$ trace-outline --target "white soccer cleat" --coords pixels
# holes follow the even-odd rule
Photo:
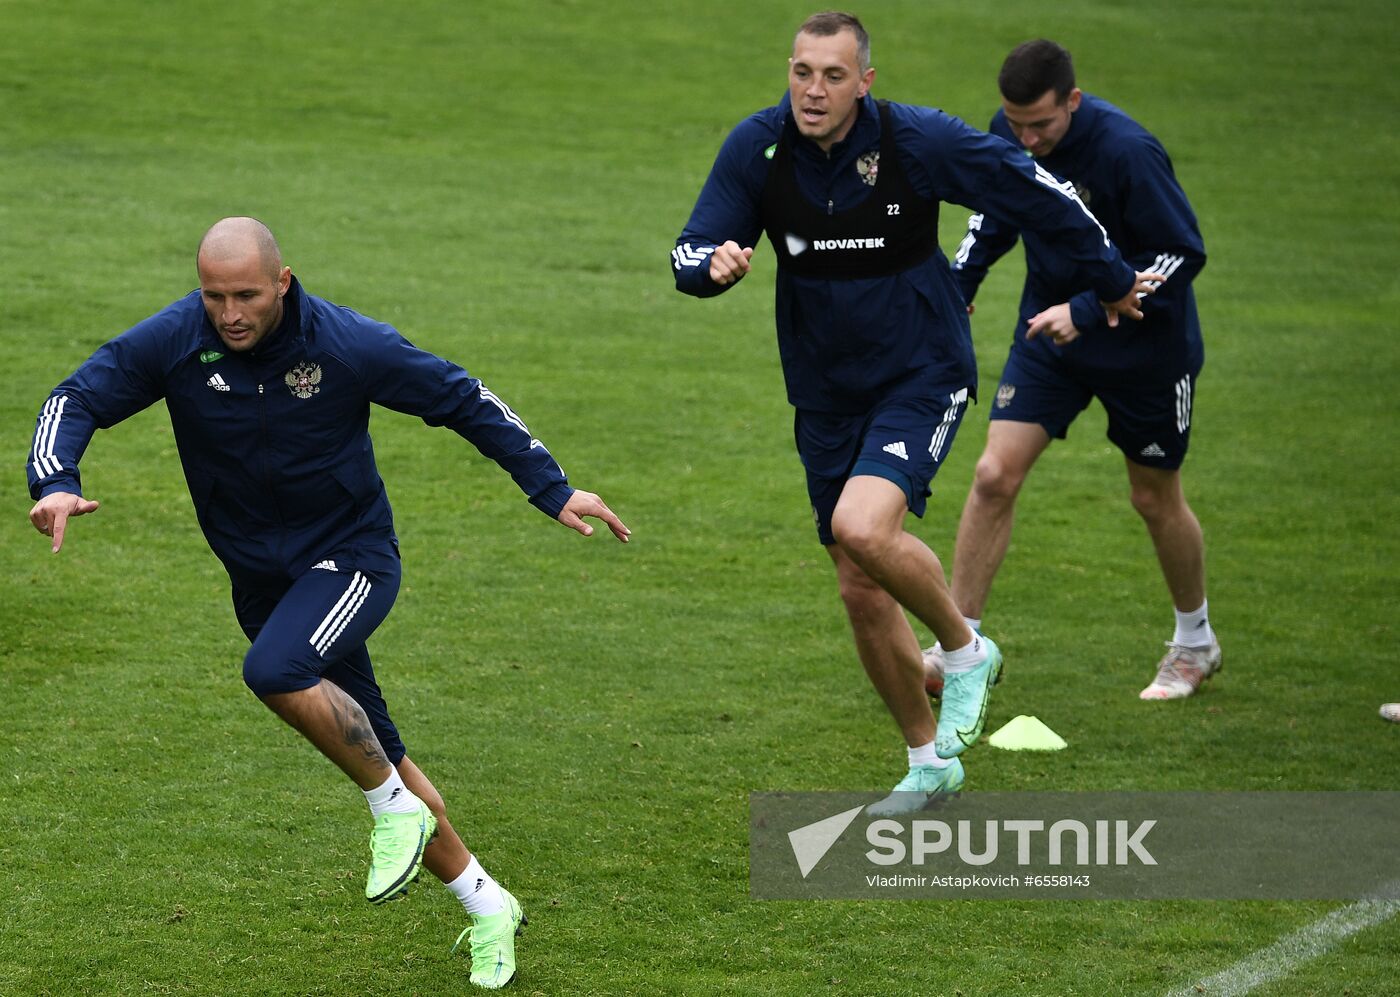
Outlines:
[[[1400,723],[1400,703],[1388,703],[1381,706],[1379,711],[1382,718],[1393,723]]]
[[[1218,641],[1213,638],[1209,647],[1192,648],[1167,641],[1168,652],[1159,663],[1157,674],[1152,683],[1140,692],[1140,700],[1169,700],[1189,697],[1198,691],[1202,684],[1222,668],[1222,653]]]

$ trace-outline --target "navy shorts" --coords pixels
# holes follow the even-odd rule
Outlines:
[[[1099,399],[1108,416],[1107,437],[1133,463],[1172,471],[1182,465],[1189,445],[1195,386],[1201,367],[1199,363],[1179,368],[1129,371],[1091,368],[1071,364],[1017,341],[1011,348],[990,412],[990,419],[1040,424],[1052,438],[1064,439],[1072,422],[1094,397]]]
[[[919,397],[898,397],[883,401],[867,413],[851,415],[799,410],[795,413],[794,432],[797,448],[806,472],[807,485],[819,539],[824,546],[834,544],[830,520],[848,478],[867,474],[886,478],[904,489],[909,510],[922,518],[930,492],[930,483],[949,452],[967,406],[969,390],[966,386]]]
[[[407,754],[376,682],[365,642],[387,615],[396,598],[402,570],[396,549],[388,544],[341,552],[322,561],[297,578],[236,579],[233,585],[233,602],[238,622],[252,643],[244,661],[244,681],[258,697],[310,688],[325,679],[334,683],[362,707],[391,764],[397,765]]]

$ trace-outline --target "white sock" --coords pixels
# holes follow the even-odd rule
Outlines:
[[[970,671],[982,663],[985,657],[984,641],[974,632],[973,640],[964,647],[951,651],[944,649],[943,654],[944,668],[945,674],[965,672]]]
[[[921,765],[931,765],[938,768],[946,767],[952,763],[952,759],[944,759],[936,754],[934,742],[930,742],[918,747],[908,747],[909,764],[911,768]]]
[[[1208,602],[1203,602],[1199,609],[1193,612],[1184,613],[1175,609],[1176,626],[1172,643],[1192,648],[1208,647],[1213,643],[1215,636],[1208,620]]]
[[[969,628],[974,632],[974,636],[980,632],[982,622],[980,618],[973,618],[964,616],[964,619]],[[940,642],[935,641],[933,647],[940,654],[945,653]]]
[[[485,916],[500,913],[505,907],[505,901],[498,883],[487,873],[473,854],[467,867],[461,875],[451,882],[445,885],[462,903],[469,914]]]
[[[385,782],[375,789],[363,791],[371,810],[372,816],[377,817],[386,813],[412,813],[417,811],[420,801],[405,785],[397,769],[391,767],[391,774]]]

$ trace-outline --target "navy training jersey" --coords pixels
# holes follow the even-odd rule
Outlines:
[[[954,275],[964,299],[970,303],[989,268],[1024,235],[1027,273],[1015,337],[1024,344],[1027,319],[1048,307],[1068,301],[1081,338],[1061,347],[1044,335],[1025,345],[1073,358],[1078,362],[1111,369],[1132,367],[1170,356],[1199,364],[1203,350],[1192,282],[1207,260],[1197,220],[1160,142],[1121,110],[1097,97],[1084,93],[1066,135],[1038,164],[1069,183],[1090,208],[1135,270],[1160,272],[1167,277],[1142,303],[1143,321],[1126,320],[1110,329],[1097,296],[1086,291],[1076,268],[1038,234],[991,210],[971,216],[966,236],[954,256]],[[1002,110],[991,119],[991,133],[1015,140]]]
[[[859,159],[856,168],[871,189],[864,200],[841,212],[811,201],[798,186],[792,161],[793,147],[802,139],[794,121],[789,117],[774,151],[761,200],[762,222],[780,269],[791,275],[839,280],[891,276],[914,268],[938,252],[936,221],[939,205],[930,198],[920,196],[911,186],[903,170],[896,145],[889,103],[877,100],[880,118],[880,149]]]
[[[958,382],[976,388],[976,367],[966,313],[945,257],[937,251],[906,269],[889,275],[841,278],[799,275],[779,264],[774,295],[777,336],[789,401],[799,409],[847,413],[865,412],[879,398],[903,394],[923,394],[932,388]],[[938,201],[949,201],[1011,217],[1026,228],[1037,230],[1085,275],[1083,286],[1113,301],[1130,291],[1134,275],[1093,217],[1071,192],[1003,139],[983,133],[936,109],[889,103],[900,170],[917,197],[931,205],[924,220],[936,235]],[[718,244],[732,240],[745,247],[755,246],[763,227],[763,198],[790,106],[787,95],[777,105],[755,113],[735,127],[723,145],[671,257],[676,289],[701,298],[728,290],[709,279],[709,256]],[[789,159],[797,188],[810,203],[831,214],[849,212],[877,195],[881,126],[875,99],[866,95],[850,134],[827,153],[800,135],[793,140]],[[905,204],[882,205],[886,211],[906,210]]]
[[[229,353],[208,320],[197,289],[104,345],[51,393],[38,418],[28,466],[30,493],[34,499],[59,491],[82,494],[78,464],[95,430],[110,427],[164,398],[199,523],[212,549],[234,578],[300,574],[328,554],[347,545],[394,541],[392,513],[376,466],[368,426],[371,402],[453,429],[510,473],[535,506],[555,517],[573,493],[557,463],[508,406],[461,367],[415,347],[391,327],[306,293],[293,277],[280,326],[249,352]]]

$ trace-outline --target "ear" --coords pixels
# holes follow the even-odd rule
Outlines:
[[[291,272],[290,267],[284,266],[279,274],[277,282],[277,293],[279,298],[283,297],[289,288],[291,276]]]
[[[1068,96],[1067,101],[1068,108],[1071,114],[1076,113],[1081,104],[1082,92],[1078,87],[1075,87]]]
[[[857,93],[857,98],[862,98],[867,95],[873,84],[876,72],[875,68],[871,67],[863,74],[860,86]]]

